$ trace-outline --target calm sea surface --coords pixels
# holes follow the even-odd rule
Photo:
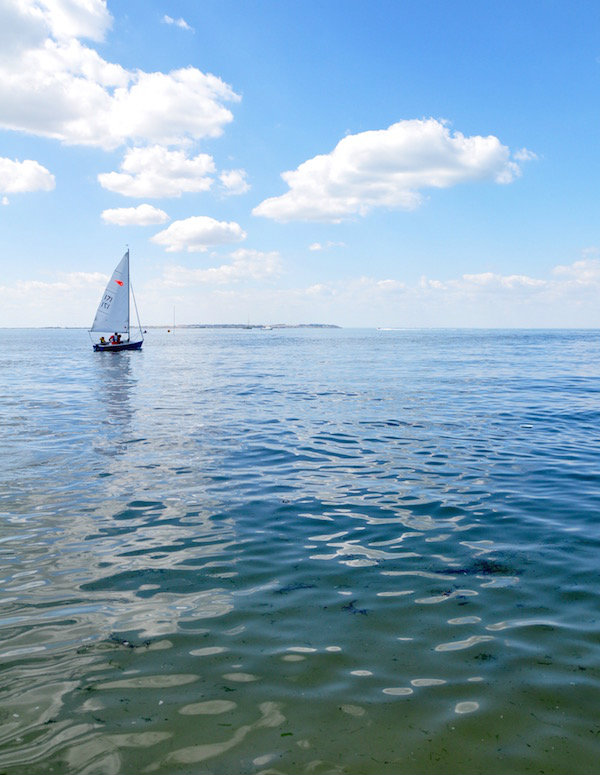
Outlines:
[[[0,774],[239,773],[597,773],[600,748],[600,333],[551,331],[151,330],[141,353],[93,353],[85,331],[1,330],[0,337]]]

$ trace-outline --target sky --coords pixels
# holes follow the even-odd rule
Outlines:
[[[600,161],[600,3],[551,0],[319,0],[0,0],[0,326],[90,326],[106,282],[126,249],[130,249],[132,282],[143,325],[212,323],[322,323],[353,327],[600,327],[600,237],[598,233]]]

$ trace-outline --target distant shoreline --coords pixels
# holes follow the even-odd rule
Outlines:
[[[335,324],[311,324],[178,324],[174,326],[167,324],[142,326],[143,330],[202,329],[246,330],[251,329],[265,330],[322,329],[336,330],[351,329],[370,330],[384,332],[396,331],[429,332],[439,331],[524,332],[539,332],[543,331],[554,332],[600,332],[600,326],[593,327],[585,326],[567,327],[559,326],[513,327],[443,326],[439,327],[421,326],[388,327],[378,326],[342,326]],[[76,330],[89,331],[89,326],[30,325],[14,326],[0,325],[0,330]]]
[[[164,329],[168,330],[175,329],[261,329],[267,330],[276,329],[341,329],[342,326],[331,324],[321,324],[317,323],[301,324],[285,324],[280,323],[276,324],[207,324],[147,325],[142,327],[145,329]],[[21,329],[25,330],[29,329],[44,330],[88,330],[87,326],[9,326],[11,327],[0,326],[0,329]]]
[[[309,324],[184,324],[173,326],[166,325],[154,326],[147,326],[147,328],[164,328],[168,329],[172,328],[193,329],[266,329],[290,329],[307,328],[330,329],[338,329],[342,327],[334,324],[323,324],[311,323]]]

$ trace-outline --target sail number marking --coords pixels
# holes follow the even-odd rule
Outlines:
[[[100,304],[100,308],[106,309],[107,310],[109,309],[114,297],[111,295],[107,293],[106,292]]]

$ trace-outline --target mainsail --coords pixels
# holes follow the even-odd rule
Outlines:
[[[129,333],[129,251],[127,251],[119,263],[107,285],[105,291],[98,307],[91,331],[100,332],[108,332]]]

